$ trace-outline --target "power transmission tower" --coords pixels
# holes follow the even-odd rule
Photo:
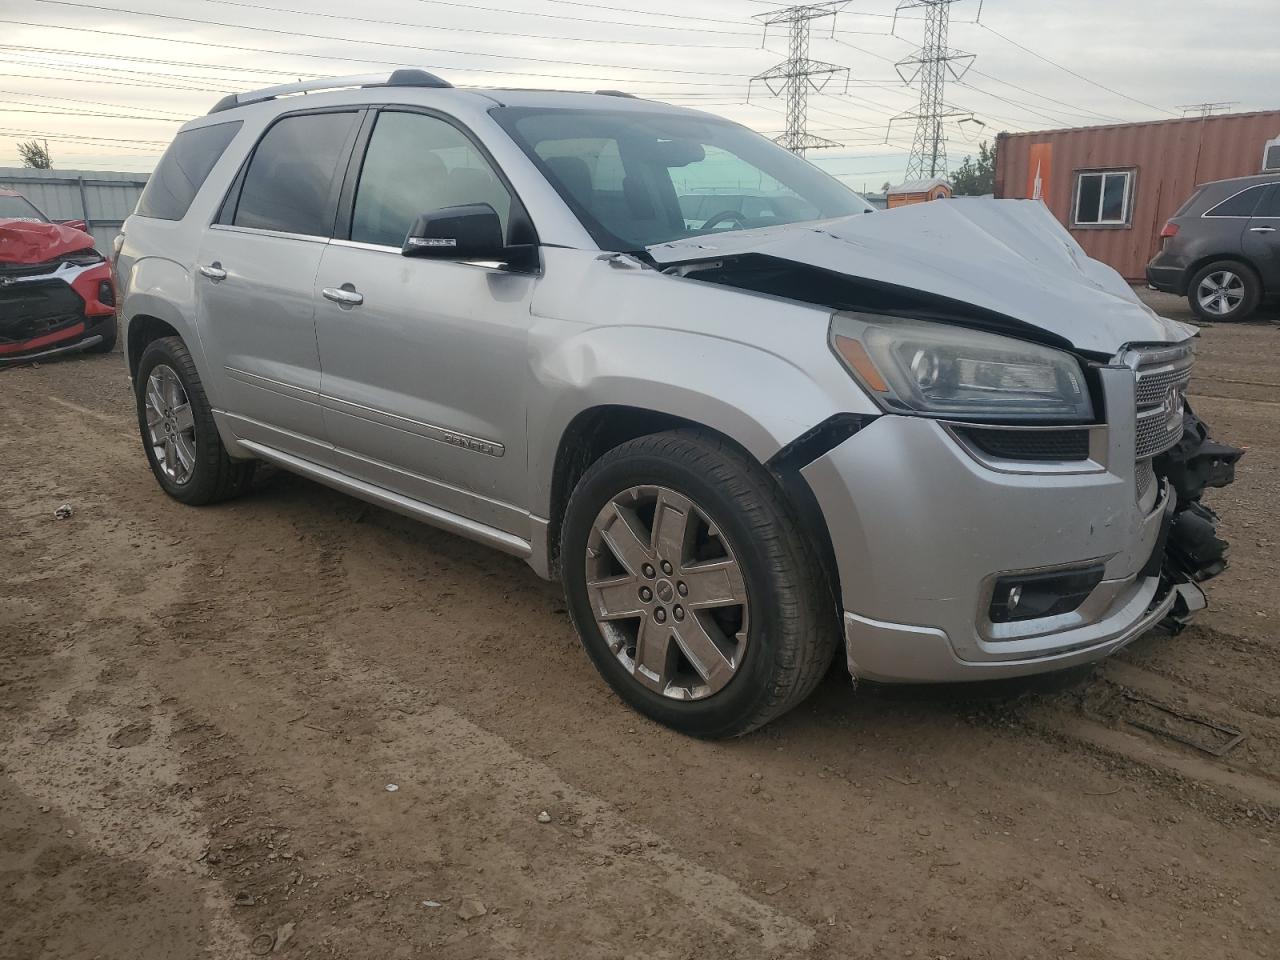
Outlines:
[[[810,90],[821,91],[835,75],[844,73],[847,83],[849,68],[810,59],[808,55],[811,25],[814,20],[835,16],[850,0],[832,0],[823,3],[784,7],[755,16],[764,24],[766,36],[769,26],[784,24],[788,26],[789,50],[787,59],[752,78],[749,84],[762,81],[775,97],[785,92],[787,103],[785,132],[774,140],[802,157],[807,149],[838,147],[838,142],[807,133],[807,105]]]
[[[971,112],[948,104],[945,99],[945,84],[948,73],[957,81],[963,79],[976,56],[947,46],[951,4],[957,0],[901,0],[895,12],[894,28],[896,32],[897,16],[906,10],[919,9],[925,13],[923,44],[909,56],[894,65],[898,74],[908,85],[919,81],[919,104],[917,110],[899,115],[889,120],[889,130],[896,121],[915,120],[916,128],[906,174],[907,180],[946,176],[948,172],[944,123],[958,118],[960,122],[977,122]]]

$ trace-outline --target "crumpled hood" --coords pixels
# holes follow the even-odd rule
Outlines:
[[[1139,300],[1130,286],[1111,268],[1090,258],[1040,201],[965,199],[923,203],[874,214],[691,238],[648,247],[649,254],[662,266],[753,254],[795,262],[863,280],[903,287],[965,303],[1050,332],[1084,351],[1113,355],[1128,343],[1179,342],[1195,335],[1196,328],[1159,316]]]
[[[49,261],[66,254],[93,248],[95,243],[93,237],[82,231],[59,224],[27,221],[12,219],[0,219],[0,263],[17,264],[37,264]]]

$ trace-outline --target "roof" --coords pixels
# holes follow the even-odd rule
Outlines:
[[[1165,125],[1233,122],[1239,120],[1271,116],[1275,118],[1277,123],[1276,133],[1280,135],[1280,109],[1234,113],[1214,114],[1202,117],[1172,117],[1163,119],[1102,124],[1075,127],[1049,128],[1041,130],[1017,132],[1002,132],[997,135],[1001,139],[1014,139],[1026,137],[1040,137],[1050,134],[1099,130],[1110,130]]]
[[[936,177],[931,179],[908,181],[901,184],[889,186],[888,194],[916,193],[928,192],[937,187],[944,186],[950,189],[952,185],[946,178]]]

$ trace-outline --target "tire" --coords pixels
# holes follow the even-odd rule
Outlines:
[[[800,704],[828,670],[839,638],[838,618],[815,551],[800,531],[777,484],[759,464],[726,441],[696,430],[679,430],[634,439],[611,450],[587,469],[567,504],[561,543],[561,566],[567,604],[584,647],[601,674],[625,702],[643,714],[682,733],[702,738],[743,736]],[[701,669],[690,650],[707,650],[705,644],[687,644],[683,637],[714,637],[722,657],[704,656]],[[709,600],[745,596],[744,604],[684,609],[682,604]],[[647,674],[641,661],[659,663],[640,649],[655,651],[665,644],[669,654]],[[597,612],[616,613],[634,604],[644,613],[597,621]],[[714,591],[706,591],[711,564],[726,572]],[[684,537],[657,536],[653,531],[660,525],[664,531],[685,530]],[[645,573],[643,556],[651,559],[652,577]],[[674,518],[670,527],[659,523],[658,516]],[[619,553],[608,544],[631,544]],[[659,626],[658,607],[669,613]],[[666,641],[645,640],[665,632]]]
[[[190,354],[179,337],[167,337],[151,341],[142,352],[135,381],[136,408],[144,450],[158,483],[172,498],[189,505],[206,505],[240,495],[251,483],[255,466],[254,461],[235,461],[229,457],[218,433],[207,396]],[[188,451],[189,469],[182,475],[187,464],[179,455],[177,442],[158,453],[148,418],[148,392],[154,373],[159,383],[171,384],[170,373],[180,386],[189,408],[189,421],[177,415],[168,418],[176,432],[190,431],[184,450]],[[170,449],[175,453],[173,470],[167,469],[165,463]]]
[[[1203,267],[1193,275],[1187,289],[1188,302],[1193,312],[1201,319],[1213,322],[1227,322],[1243,320],[1253,313],[1261,300],[1262,285],[1258,275],[1247,265],[1235,261],[1225,260],[1211,263]],[[1214,290],[1220,291],[1217,296],[1212,295]]]
[[[109,327],[101,335],[103,340],[87,348],[82,352],[96,354],[106,354],[111,352],[115,347],[117,340],[118,321],[113,317],[110,321]]]

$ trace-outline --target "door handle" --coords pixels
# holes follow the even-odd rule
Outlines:
[[[202,275],[214,282],[220,281],[226,278],[228,274],[226,270],[222,268],[220,262],[216,261],[208,265],[201,265],[198,270]]]
[[[1260,226],[1258,227],[1253,227],[1249,228],[1250,232],[1261,233],[1275,233],[1277,228],[1270,226]]]
[[[363,304],[364,296],[355,290],[352,284],[348,283],[339,288],[322,288],[322,295],[327,299],[338,304],[342,307],[352,307]]]

